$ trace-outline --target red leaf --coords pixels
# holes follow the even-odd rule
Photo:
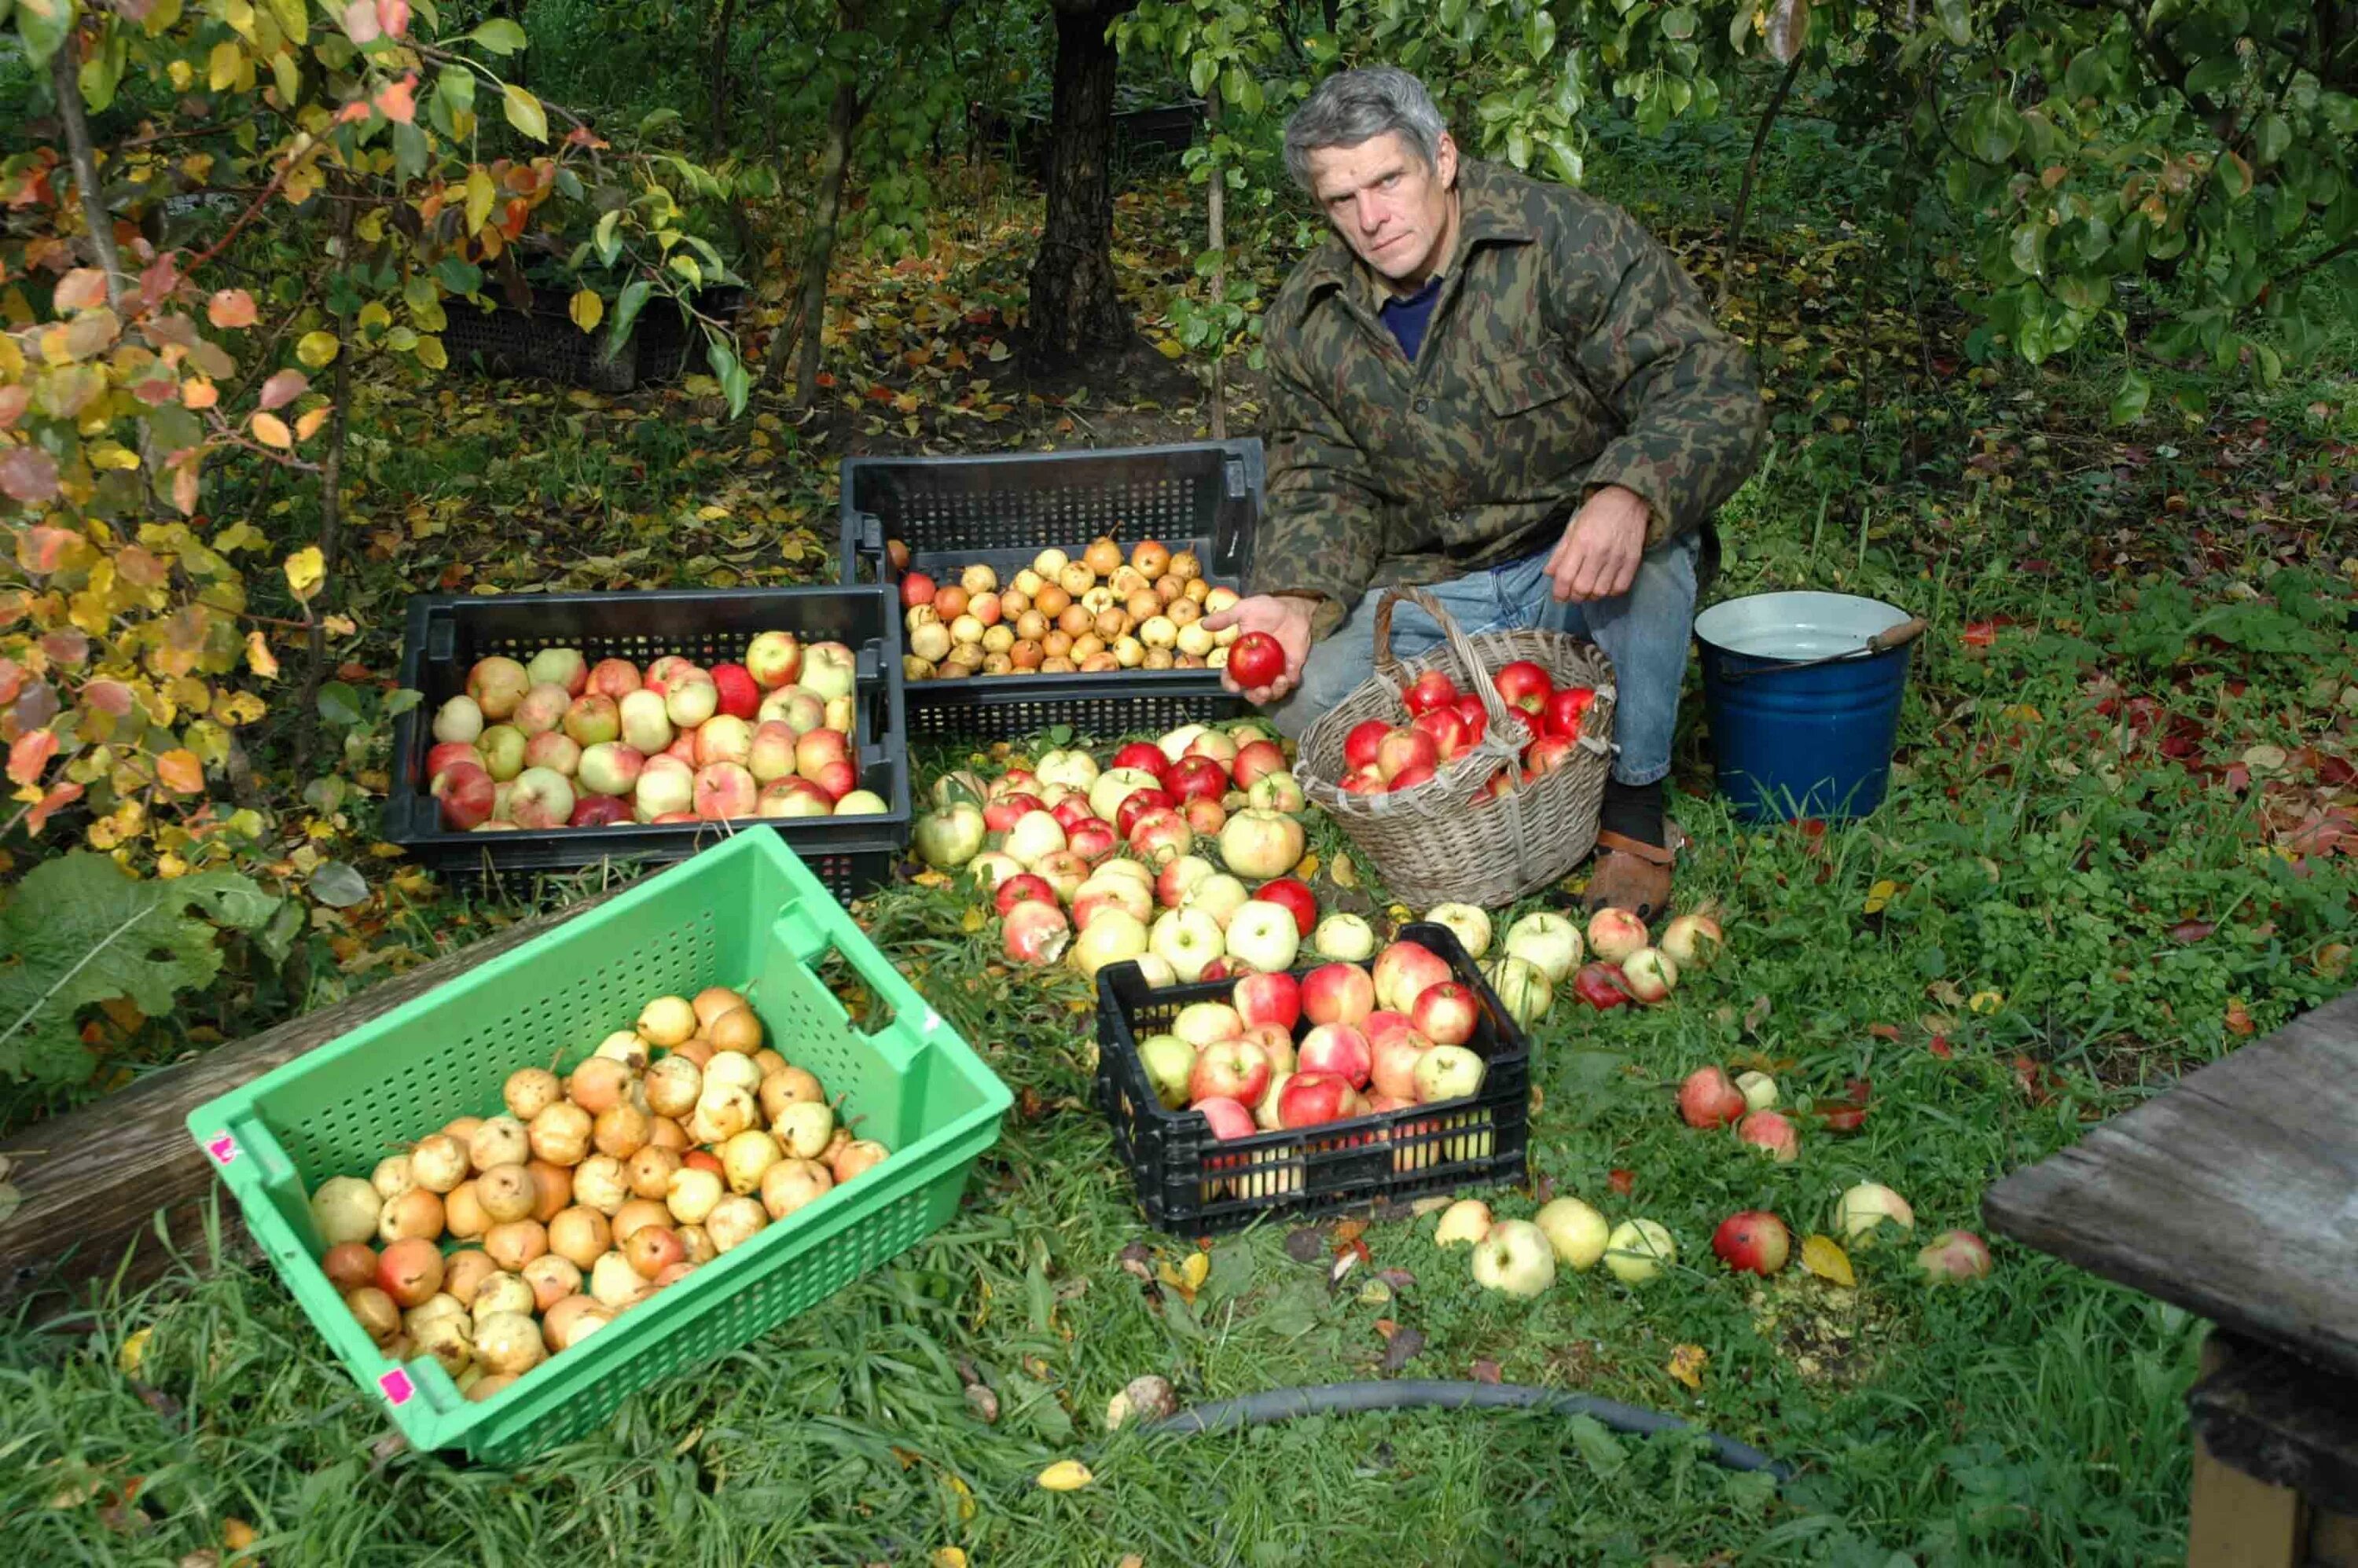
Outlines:
[[[42,637],[40,645],[51,662],[76,669],[88,661],[89,654],[89,636],[78,629],[67,628],[48,633]]]
[[[1896,1026],[1887,1023],[1874,1023],[1869,1026],[1867,1032],[1873,1037],[1891,1042],[1897,1042],[1900,1037],[1900,1032]]]
[[[1953,1058],[1953,1051],[1945,1034],[1934,1033],[1928,1042],[1928,1050],[1938,1058],[1947,1060]]]
[[[228,288],[216,292],[208,302],[208,319],[215,327],[226,330],[243,329],[254,325],[257,319],[257,311],[253,298],[244,289]]]
[[[77,268],[67,273],[55,287],[52,297],[54,308],[60,313],[94,308],[105,304],[107,297],[104,274],[94,268]]]
[[[1615,1168],[1608,1173],[1608,1187],[1617,1196],[1626,1198],[1630,1195],[1634,1186],[1634,1172],[1626,1168]]]
[[[1994,622],[1985,621],[1968,623],[1961,634],[1960,641],[1968,647],[1986,648],[1994,644],[1997,628]]]
[[[2229,1002],[2223,1021],[2230,1033],[2239,1037],[2248,1036],[2254,1032],[2255,1025],[2239,998]]]
[[[58,738],[54,731],[43,728],[20,735],[11,746],[5,773],[11,781],[21,785],[34,784],[58,750]]]
[[[114,717],[120,717],[131,711],[134,698],[131,689],[121,682],[110,679],[99,679],[91,682],[82,688],[81,699],[91,707]]]
[[[383,35],[388,38],[398,38],[405,35],[411,17],[411,6],[408,0],[376,0],[377,20]]]
[[[1498,1362],[1488,1358],[1481,1358],[1472,1362],[1471,1374],[1474,1380],[1495,1385],[1502,1381],[1502,1370]]]
[[[414,92],[416,78],[414,72],[387,84],[373,98],[373,106],[389,120],[398,124],[413,124],[415,119],[415,101]]]
[[[2184,944],[2190,944],[2204,940],[2216,930],[2215,923],[2190,920],[2171,926],[2169,933],[2173,939]]]
[[[45,451],[21,445],[0,454],[0,492],[27,506],[44,505],[59,493],[58,472],[55,462]],[[28,566],[27,570],[47,570],[55,568]]]
[[[27,815],[27,828],[29,833],[37,835],[40,833],[52,815],[75,802],[84,794],[84,787],[80,784],[63,783],[51,789]]]
[[[2317,761],[2317,773],[2320,782],[2331,787],[2343,787],[2358,781],[2358,767],[2346,758],[2334,755],[2322,755]]]
[[[265,381],[261,390],[259,406],[264,410],[274,410],[291,402],[308,388],[308,377],[301,372],[290,368],[276,373]]]

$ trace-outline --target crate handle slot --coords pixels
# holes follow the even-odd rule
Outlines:
[[[457,655],[457,627],[455,618],[444,613],[433,615],[428,622],[427,639],[427,658],[429,663],[453,661]]]
[[[1226,499],[1232,501],[1245,500],[1250,493],[1244,461],[1241,456],[1228,455],[1222,460]]]
[[[856,514],[860,529],[860,543],[863,552],[881,556],[886,547],[882,520],[879,514],[861,511]],[[886,580],[884,572],[890,570],[888,562],[880,575],[880,580]]]
[[[780,909],[773,934],[815,979],[830,954],[841,958],[866,988],[873,1003],[870,1019],[863,1024],[854,1024],[840,999],[822,985],[831,1003],[844,1015],[845,1023],[889,1052],[896,1046],[887,1034],[901,1011],[892,993],[902,979],[880,953],[864,946],[848,946],[830,931],[796,917],[802,901],[795,899]],[[880,963],[892,976],[888,982],[874,971]],[[831,911],[839,907],[829,902],[826,907]]]

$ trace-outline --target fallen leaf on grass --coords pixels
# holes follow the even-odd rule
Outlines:
[[[1683,1343],[1674,1346],[1666,1368],[1671,1378],[1693,1390],[1700,1391],[1702,1385],[1702,1374],[1708,1362],[1708,1354],[1702,1346],[1689,1343]]]
[[[1855,1286],[1855,1275],[1846,1253],[1841,1246],[1827,1236],[1813,1234],[1805,1238],[1801,1250],[1801,1262],[1807,1271],[1832,1283],[1847,1288]]]
[[[126,1337],[118,1350],[118,1368],[124,1375],[135,1377],[142,1368],[147,1345],[152,1337],[153,1330],[152,1326],[138,1329]]]
[[[1310,1264],[1318,1261],[1326,1250],[1324,1232],[1314,1227],[1300,1227],[1289,1233],[1283,1245],[1288,1257],[1298,1263]]]
[[[2223,1021],[2228,1031],[2238,1037],[2249,1036],[2256,1026],[2240,999],[2230,1001],[2226,1010]]]
[[[1471,1375],[1474,1380],[1495,1385],[1502,1381],[1501,1368],[1497,1361],[1487,1358],[1476,1359],[1472,1365]]]
[[[1386,1349],[1379,1364],[1379,1371],[1388,1375],[1399,1373],[1424,1346],[1426,1340],[1422,1332],[1412,1326],[1399,1325],[1387,1337]]]
[[[1076,1490],[1086,1487],[1095,1478],[1087,1466],[1076,1461],[1062,1460],[1050,1465],[1036,1476],[1036,1485],[1043,1489],[1062,1492]]]
[[[1617,1196],[1626,1198],[1630,1195],[1634,1186],[1634,1172],[1626,1168],[1614,1168],[1608,1173],[1608,1187]]]

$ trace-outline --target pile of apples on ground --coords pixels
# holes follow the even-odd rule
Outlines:
[[[607,657],[591,665],[575,647],[543,648],[525,664],[502,654],[484,657],[469,670],[465,693],[449,698],[435,713],[426,773],[446,827],[479,831],[885,813],[889,804],[860,785],[854,748],[856,655],[840,641],[803,642],[790,633],[772,631],[752,637],[742,661],[707,669],[676,654],[657,658],[643,670],[627,659]]]

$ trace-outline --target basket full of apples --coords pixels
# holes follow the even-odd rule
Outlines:
[[[897,618],[882,589],[820,588],[479,597],[416,595],[410,601],[400,682],[425,698],[398,722],[385,815],[388,838],[427,863],[452,871],[571,870],[609,859],[677,860],[743,826],[773,826],[840,898],[887,881],[910,822]]]
[[[1095,1090],[1148,1218],[1160,1228],[1186,1236],[1237,1229],[1270,1213],[1321,1213],[1362,1204],[1521,1182],[1525,1174],[1530,1081],[1528,1042],[1447,925],[1411,923],[1367,965],[1338,961],[1205,982],[1154,986],[1139,962],[1111,963],[1098,973],[1099,1048]]]
[[[1592,849],[1612,753],[1613,671],[1595,645],[1567,634],[1534,630],[1463,633],[1433,597],[1416,588],[1389,588],[1377,603],[1374,676],[1313,724],[1300,743],[1296,770],[1307,798],[1333,816],[1372,864],[1393,896],[1411,903],[1508,903],[1567,874]],[[1390,654],[1390,617],[1402,600],[1423,610],[1445,633],[1443,643],[1429,654],[1401,662]]]

